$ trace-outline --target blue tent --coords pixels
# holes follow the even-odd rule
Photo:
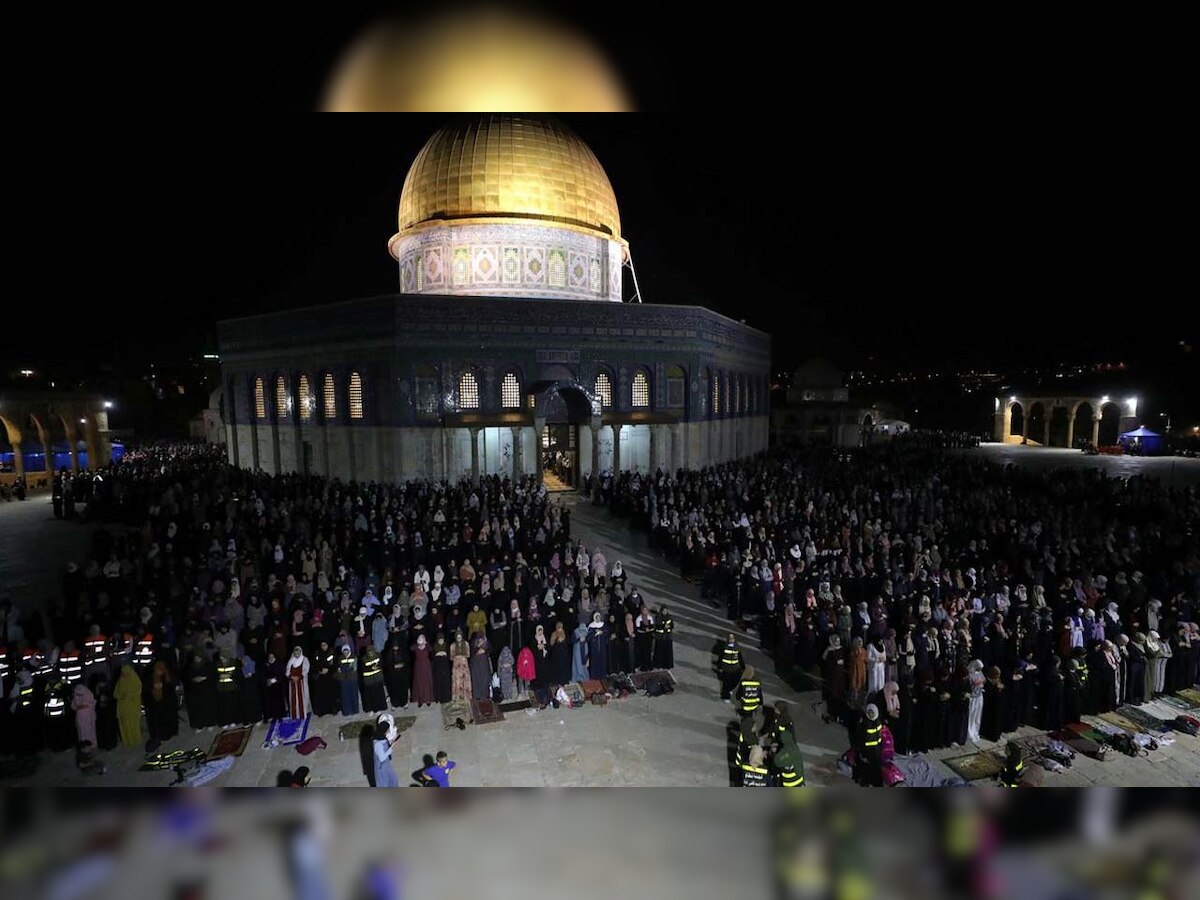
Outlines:
[[[1162,449],[1163,441],[1162,436],[1142,426],[1137,429],[1120,435],[1120,441],[1138,445],[1144,453],[1156,453]]]

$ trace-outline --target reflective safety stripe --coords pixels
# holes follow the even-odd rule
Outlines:
[[[743,773],[743,786],[767,786],[767,782],[768,770],[752,766],[748,762],[741,766]]]
[[[781,784],[785,787],[794,787],[803,786],[805,782],[804,776],[797,773],[790,767],[781,771]]]
[[[881,744],[881,738],[880,734],[882,729],[882,725],[877,725],[873,727],[868,726],[866,729],[867,738],[864,742],[864,746],[871,747]]]
[[[218,684],[234,684],[234,674],[236,670],[236,666],[217,666],[218,678]]]

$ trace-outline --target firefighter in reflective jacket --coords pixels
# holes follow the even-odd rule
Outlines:
[[[218,656],[216,666],[217,678],[216,682],[217,720],[218,724],[224,726],[239,724],[241,717],[241,700],[242,667],[239,661],[231,659],[222,653]]]
[[[7,697],[11,686],[13,676],[9,658],[8,648],[4,646],[0,645],[0,697]]]
[[[743,787],[765,787],[770,786],[770,774],[764,761],[764,752],[761,746],[755,745],[750,748],[747,761],[741,765]]]
[[[761,683],[757,678],[754,668],[747,665],[744,671],[736,693],[739,704],[739,714],[744,717],[751,715],[762,707],[763,700]]]
[[[744,665],[741,653],[736,642],[735,637],[732,633],[728,635],[727,641],[721,652],[718,669],[721,682],[721,696],[724,701],[729,703],[734,688],[741,677]]]
[[[93,675],[108,673],[108,649],[107,638],[101,633],[98,625],[91,625],[89,636],[83,641],[83,672],[85,681],[89,681]]]
[[[108,655],[110,666],[113,672],[119,672],[121,667],[132,662],[134,643],[132,636],[128,631],[114,636],[110,639]]]
[[[27,669],[22,669],[18,673],[13,687],[6,702],[9,706],[10,720],[5,725],[4,741],[7,749],[19,756],[28,756],[36,753],[43,748],[43,717],[40,699],[40,691],[34,680],[32,672]]]
[[[383,667],[381,658],[373,645],[369,645],[362,657],[360,665],[362,707],[364,711],[378,712],[386,710],[388,706],[384,683]]]
[[[756,714],[742,718],[738,724],[738,732],[734,758],[734,767],[740,771],[742,765],[748,761],[749,751],[752,747],[759,745],[763,722],[761,715]]]
[[[152,633],[146,632],[138,640],[133,655],[132,661],[135,667],[139,671],[146,671],[154,659],[154,637]]]
[[[788,787],[800,787],[805,785],[804,766],[803,759],[795,740],[790,730],[779,732],[780,745],[773,756],[772,762],[775,769],[776,782],[779,786]]]
[[[673,644],[673,636],[674,624],[673,619],[667,607],[663,604],[655,621],[655,633],[653,649],[653,665],[660,669],[672,669],[674,665]]]
[[[49,680],[56,670],[58,661],[58,648],[46,641],[42,641],[34,657],[34,675],[35,679]]]
[[[43,708],[45,721],[44,726],[46,742],[50,750],[60,752],[70,749],[74,746],[76,736],[73,716],[68,703],[72,689],[63,678],[59,677],[50,683],[47,689]]]
[[[864,715],[858,726],[854,748],[855,754],[854,776],[857,783],[864,786],[882,786],[882,722],[879,717],[878,709],[875,704],[868,704],[865,708]]]
[[[76,649],[73,641],[68,641],[65,645],[59,658],[58,668],[60,676],[65,680],[67,684],[72,686],[83,678],[83,669],[80,652]]]
[[[1024,764],[1021,749],[1014,741],[1009,741],[1007,744],[1005,765],[998,776],[1001,785],[1007,787],[1020,787],[1024,772]]]

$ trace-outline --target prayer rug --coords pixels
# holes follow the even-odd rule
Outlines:
[[[967,781],[972,781],[992,777],[999,773],[1003,767],[1003,763],[990,752],[979,752],[950,759],[945,759],[941,762]]]
[[[499,706],[501,713],[510,712],[514,712],[530,708],[531,704],[527,699],[514,700],[502,702]]]
[[[369,718],[345,723],[339,727],[338,736],[339,740],[357,740],[365,729],[369,727],[373,729],[376,724],[377,718]],[[394,721],[399,733],[403,734],[407,730],[412,727],[416,720],[415,716],[405,716],[403,717],[394,717]]]
[[[646,682],[652,678],[659,677],[668,679],[673,686],[677,683],[671,671],[669,670],[654,670],[646,672],[635,673],[630,677],[637,691],[643,691]]]
[[[1174,695],[1169,695],[1165,694],[1156,699],[1175,709],[1185,712],[1200,708],[1200,695],[1194,701],[1183,695],[1182,691]],[[1192,694],[1200,694],[1200,692],[1193,691]]]
[[[1117,712],[1139,725],[1139,730],[1152,733],[1162,733],[1172,730],[1171,724],[1142,710],[1132,706],[1123,706],[1118,708]]]
[[[1142,730],[1136,722],[1117,712],[1107,712],[1099,715],[1098,718],[1105,722],[1115,726],[1131,734],[1137,733]]]
[[[590,679],[582,682],[581,686],[586,698],[591,698],[594,694],[606,692],[603,682],[598,679]]]
[[[472,720],[470,704],[464,701],[453,701],[441,705],[444,726],[447,728],[455,727],[458,719],[460,719],[466,724],[470,724]]]
[[[207,756],[207,760],[214,760],[228,756],[241,756],[247,746],[254,729],[254,725],[248,725],[226,730],[221,732],[214,738]]]
[[[1200,690],[1193,688],[1187,688],[1176,692],[1176,695],[1194,705],[1193,708],[1200,707]]]
[[[1033,735],[1012,739],[1021,749],[1023,759],[1027,761],[1036,759],[1040,757],[1040,752],[1047,744],[1048,736],[1045,732]],[[1005,744],[1003,751],[999,749],[992,751],[998,757],[1007,752]]]
[[[298,744],[306,739],[311,719],[311,715],[301,719],[286,718],[273,720],[263,744],[264,748],[292,745]]]
[[[486,699],[472,700],[472,717],[476,725],[484,725],[502,722],[504,718],[504,714],[500,707],[494,701]]]
[[[200,762],[205,759],[205,752],[198,748],[192,748],[185,750],[181,749],[163,753],[154,753],[146,755],[138,771],[149,771],[170,769],[190,763]]]

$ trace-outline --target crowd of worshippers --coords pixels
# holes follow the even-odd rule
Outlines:
[[[393,486],[348,484],[319,477],[271,476],[231,468],[220,452],[159,448],[132,454],[93,477],[103,482],[104,526],[95,531],[89,560],[68,564],[61,592],[49,614],[51,634],[41,634],[40,616],[21,617],[5,605],[4,688],[0,727],[4,749],[28,755],[46,744],[63,751],[83,740],[96,747],[156,745],[177,735],[181,704],[193,729],[309,715],[351,714],[475,699],[512,700],[529,691],[555,696],[560,686],[621,673],[673,667],[673,621],[665,606],[651,612],[617,560],[610,565],[602,549],[572,539],[569,508],[556,503],[535,479],[484,478],[479,484],[420,481]],[[144,705],[148,734],[142,734],[140,714]]]
[[[1200,626],[1195,612],[1200,579],[1200,499],[1197,487],[1168,487],[1146,477],[1112,478],[1099,469],[1041,471],[990,462],[969,451],[946,452],[942,441],[919,435],[847,454],[824,448],[782,448],[756,458],[693,471],[622,474],[609,488],[614,513],[632,518],[707,600],[760,639],[779,672],[799,687],[820,685],[829,715],[856,733],[865,707],[874,702],[894,737],[896,753],[909,753],[985,739],[993,741],[1025,724],[1053,731],[1089,715],[1195,685],[1200,664]]]

